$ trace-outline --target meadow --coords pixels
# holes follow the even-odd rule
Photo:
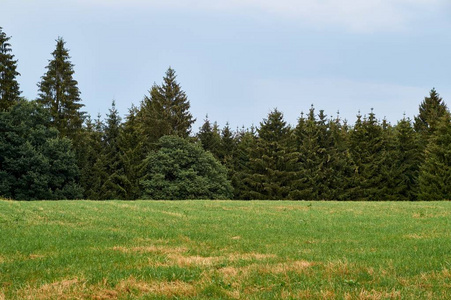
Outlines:
[[[28,202],[0,201],[0,299],[215,299],[451,299],[451,202],[359,202],[221,201],[44,201]]]

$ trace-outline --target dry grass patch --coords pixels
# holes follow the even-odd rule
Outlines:
[[[142,253],[156,253],[165,254],[182,253],[187,251],[187,249],[182,247],[171,247],[165,246],[149,245],[151,246],[146,246],[130,247],[132,248],[121,246],[116,246],[112,248],[115,251],[119,251],[125,253],[131,253],[135,252]]]
[[[401,292],[399,291],[394,290],[390,291],[380,291],[374,290],[374,289],[370,291],[363,289],[358,293],[360,294],[356,295],[352,295],[348,293],[346,293],[344,298],[347,300],[355,299],[364,300],[373,300],[392,299],[401,299]]]
[[[181,267],[200,266],[209,266],[213,265],[213,264],[223,260],[223,258],[221,257],[213,257],[191,256],[185,256],[178,254],[173,253],[175,254],[169,254],[168,257],[171,263]]]
[[[81,293],[85,287],[84,282],[83,284],[77,279],[67,279],[69,280],[64,280],[42,285],[41,287],[35,288],[28,287],[18,292],[18,297],[21,299],[71,299],[78,298],[73,296]]]
[[[272,271],[271,273],[283,273],[292,272],[301,273],[312,266],[316,264],[315,263],[302,260],[290,262],[285,263],[281,263],[274,265],[268,265]]]
[[[262,260],[271,258],[275,258],[278,257],[274,254],[265,254],[250,252],[252,253],[247,253],[243,254],[239,253],[234,253],[229,255],[228,258],[229,261],[246,260]]]

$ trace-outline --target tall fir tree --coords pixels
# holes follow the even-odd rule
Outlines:
[[[258,136],[255,147],[250,150],[250,159],[248,165],[247,173],[243,180],[249,189],[248,194],[250,199],[273,200],[279,200],[287,198],[291,190],[291,186],[296,166],[296,159],[293,149],[290,147],[289,138],[291,134],[291,129],[285,121],[281,112],[275,109],[263,121],[258,129]]]
[[[355,200],[383,200],[387,193],[387,188],[385,175],[383,169],[384,164],[386,161],[386,146],[383,134],[383,129],[380,123],[376,118],[372,109],[369,116],[362,119],[359,114],[355,125],[350,134],[350,145],[351,153],[355,167],[354,180],[354,193],[351,197]]]
[[[185,93],[177,81],[175,71],[169,67],[165,75],[161,86],[154,84],[150,91],[150,95],[145,97],[142,103],[138,116],[141,126],[142,135],[146,142],[145,145],[147,150],[155,148],[155,144],[161,136],[169,135],[173,135],[185,138],[189,136],[191,132],[191,127],[195,120],[189,111],[190,107],[190,103]]]
[[[198,140],[200,141],[204,150],[209,151],[216,157],[214,158],[219,158],[220,147],[221,142],[221,138],[218,126],[216,122],[212,125],[207,115],[202,126],[199,129],[197,136]]]
[[[438,121],[446,114],[450,114],[447,107],[443,100],[434,88],[430,92],[429,97],[425,97],[419,107],[419,114],[415,118],[414,128],[417,132],[421,133],[425,141],[435,131]]]
[[[394,148],[392,152],[393,168],[392,168],[390,184],[391,196],[386,200],[417,200],[419,167],[420,167],[421,159],[420,147],[418,135],[414,130],[411,120],[405,117],[398,122],[394,129],[395,130],[394,143]]]
[[[419,182],[419,200],[451,200],[451,118],[449,114],[444,114],[444,116],[438,121],[435,134],[431,137],[430,141],[425,150],[425,160],[420,169]]]
[[[79,110],[85,105],[81,104],[80,92],[78,88],[78,83],[74,78],[74,66],[70,61],[69,51],[65,47],[65,41],[61,38],[56,39],[56,48],[52,53],[53,58],[49,62],[46,74],[42,76],[41,80],[38,84],[39,89],[38,102],[48,109],[52,117],[53,126],[60,132],[61,136],[73,139],[77,139],[82,128],[82,125],[85,118],[85,113]]]
[[[14,60],[14,55],[10,54],[12,53],[11,46],[9,43],[10,37],[7,37],[5,31],[4,33],[2,27],[0,27],[0,111],[6,111],[11,107],[18,102],[20,94],[19,85],[15,77],[21,75],[17,71],[17,60]]]
[[[118,143],[120,152],[120,161],[123,168],[123,186],[125,194],[125,199],[133,200],[138,199],[141,195],[141,190],[139,184],[139,182],[142,176],[143,168],[143,163],[146,154],[143,150],[143,143],[139,131],[137,119],[138,107],[132,106],[129,110],[129,112],[123,125],[123,128],[120,132]]]
[[[78,164],[80,168],[80,184],[84,189],[84,197],[87,199],[99,199],[99,192],[106,173],[103,169],[104,168],[103,164],[101,165],[103,148],[102,139],[104,125],[99,114],[95,120],[93,120],[88,116],[83,129],[77,154],[78,154]]]
[[[245,129],[244,126],[241,130],[237,130],[237,134],[236,139],[237,143],[232,162],[229,172],[234,190],[234,199],[245,200],[253,199],[252,193],[253,189],[246,178],[251,174],[252,170],[250,169],[251,153],[256,146],[257,140],[255,128],[252,125],[250,129]]]

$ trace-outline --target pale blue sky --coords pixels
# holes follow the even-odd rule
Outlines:
[[[337,110],[352,123],[359,109],[364,115],[373,107],[378,118],[386,117],[393,123],[402,118],[403,113],[412,118],[417,113],[419,104],[434,86],[447,103],[451,104],[451,6],[447,0],[277,0],[208,0],[163,1],[143,0],[43,0],[0,0],[0,25],[11,39],[13,53],[18,60],[19,80],[24,96],[33,100],[37,94],[37,86],[55,47],[55,38],[64,37],[75,67],[75,77],[78,81],[86,111],[94,117],[99,113],[106,115],[113,99],[124,116],[133,102],[136,106],[154,83],[160,84],[167,67],[171,66],[176,70],[179,80],[191,103],[191,112],[198,120],[193,129],[197,131],[206,114],[222,126],[229,120],[231,127],[257,125],[275,106],[284,113],[287,121],[294,125],[301,111],[307,112],[312,103],[318,109],[324,109],[327,115],[336,115]]]

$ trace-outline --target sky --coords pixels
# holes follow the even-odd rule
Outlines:
[[[193,126],[194,133],[201,126],[206,115],[222,127],[228,121],[232,128],[259,124],[275,108],[283,112],[286,121],[294,126],[302,111],[307,113],[312,103],[317,111],[323,109],[328,116],[335,117],[338,113],[352,125],[358,113],[365,115],[373,108],[377,118],[385,118],[393,124],[405,116],[412,118],[418,113],[418,106],[434,86],[446,103],[451,106],[451,2],[447,0],[187,0],[180,1],[130,0],[0,0],[0,26],[11,39],[12,51],[18,61],[19,81],[23,96],[34,100],[37,95],[37,84],[44,74],[58,37],[63,37],[70,54],[85,110],[93,117],[107,114],[113,100],[122,116],[126,115],[132,104],[139,105],[154,83],[160,84],[168,67],[175,69],[178,81],[187,95],[191,105],[190,111],[197,121]]]

